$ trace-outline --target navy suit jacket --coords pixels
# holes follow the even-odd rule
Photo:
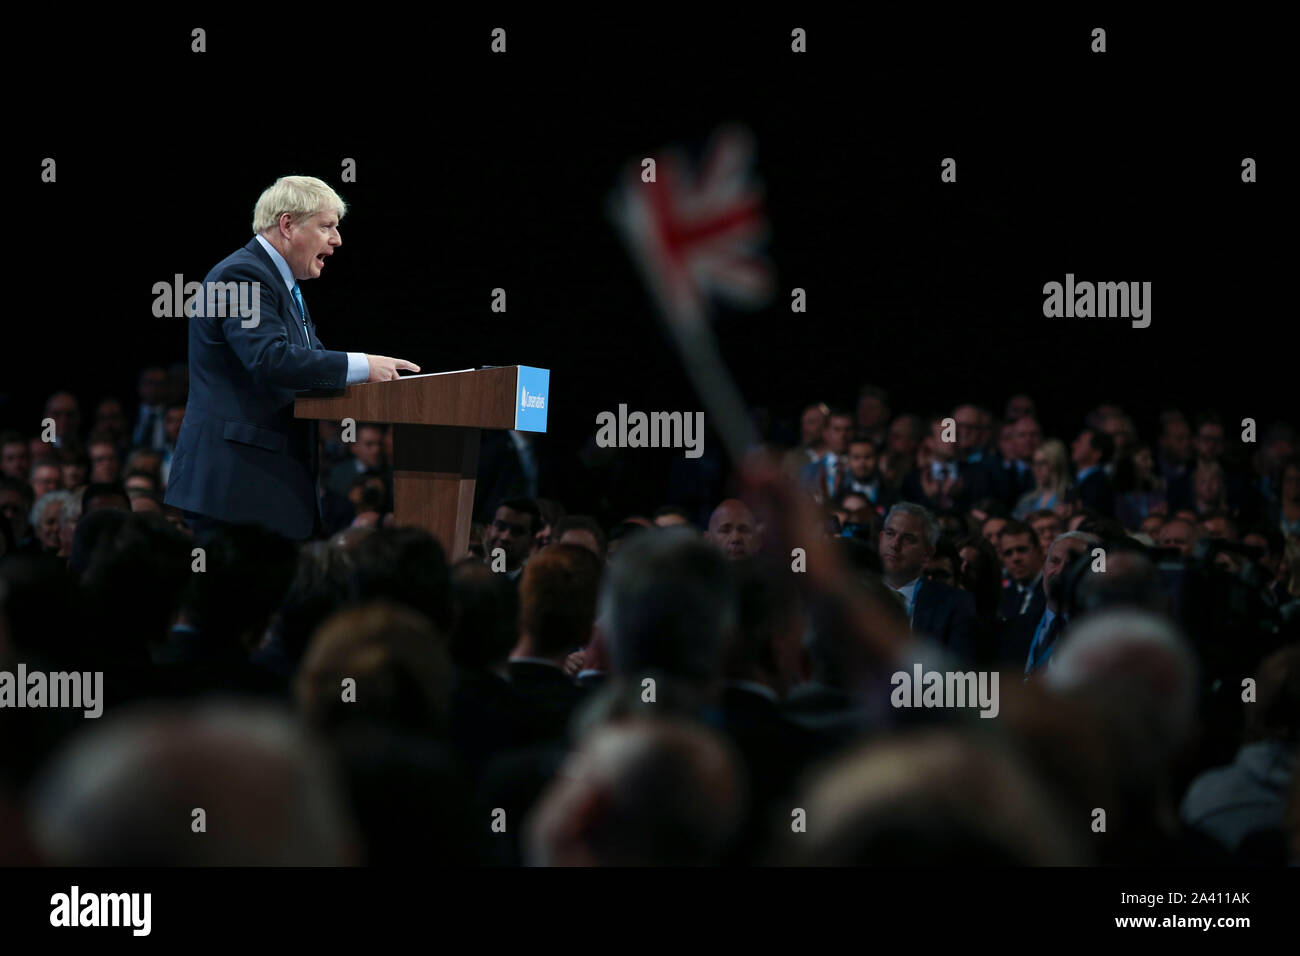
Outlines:
[[[1003,590],[999,608],[999,615],[1003,620],[1008,620],[1019,615],[1019,609],[1023,596],[1013,583]],[[1040,618],[1046,605],[1046,598],[1042,586],[1042,580],[1041,575],[1035,578],[1034,585],[1024,615],[1032,616],[1035,622]]]
[[[931,636],[960,660],[974,663],[979,655],[978,640],[977,613],[972,595],[965,591],[924,579],[920,583],[913,610],[912,631]]]
[[[1018,672],[1023,671],[1026,666],[1031,645],[1046,606],[1045,599],[1039,611],[1033,614],[1028,613],[1004,620],[999,627],[998,644],[993,665],[998,668],[1013,668]]]
[[[973,479],[982,491],[984,486],[985,477],[980,466],[963,462],[958,464],[958,475],[961,479],[961,490],[954,498],[952,509],[965,512],[973,500],[970,495],[970,483]],[[943,510],[937,501],[925,494],[919,470],[913,469],[905,475],[900,491],[901,500],[919,504],[933,511]]]
[[[216,265],[207,276],[189,324],[189,391],[186,412],[172,461],[165,503],[227,522],[259,524],[292,540],[310,537],[318,521],[316,421],[293,418],[294,393],[301,390],[345,388],[348,368],[347,352],[325,351],[307,314],[306,330],[276,264],[255,239]],[[260,285],[258,323],[244,329],[237,293],[222,296],[228,303],[224,319],[206,305],[208,284],[256,281]]]
[[[999,459],[987,457],[978,462],[960,462],[959,469],[964,488],[963,498],[964,502],[963,510],[985,498],[993,498],[1005,501],[1008,497],[1010,486]]]
[[[1092,509],[1107,517],[1113,517],[1115,498],[1112,484],[1109,478],[1101,468],[1088,475],[1077,487],[1078,499],[1085,507]]]

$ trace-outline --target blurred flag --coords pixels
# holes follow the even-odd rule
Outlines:
[[[715,132],[696,170],[678,149],[665,150],[656,158],[655,182],[644,182],[641,162],[630,164],[612,198],[612,214],[669,321],[703,320],[712,294],[740,308],[758,308],[769,302],[774,284],[769,266],[758,250],[769,234],[762,207],[761,186],[752,175],[754,139],[743,127],[729,126]]]
[[[610,213],[652,291],[682,356],[683,364],[730,456],[738,465],[759,437],[722,358],[708,321],[710,299],[715,295],[740,308],[757,309],[770,301],[774,284],[770,266],[758,250],[768,236],[759,181],[753,176],[754,142],[752,135],[740,126],[727,126],[714,133],[696,170],[678,149],[663,150],[655,159],[653,181],[649,181],[642,159],[630,163],[610,198]]]

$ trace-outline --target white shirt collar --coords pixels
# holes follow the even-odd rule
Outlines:
[[[909,606],[910,606],[914,597],[916,589],[920,582],[919,576],[908,584],[898,588],[893,589],[903,594],[906,599]]]

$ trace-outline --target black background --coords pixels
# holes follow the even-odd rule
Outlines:
[[[716,334],[747,401],[790,421],[805,401],[851,402],[864,381],[887,387],[895,409],[929,413],[969,399],[1000,407],[1017,390],[1036,397],[1049,434],[1072,438],[1088,408],[1112,399],[1131,411],[1146,438],[1161,407],[1216,408],[1228,419],[1294,417],[1292,309],[1283,295],[1289,216],[1280,185],[1289,174],[1274,144],[1290,121],[1277,78],[1283,31],[1262,21],[1136,22],[1113,15],[955,18],[934,10],[907,22],[789,12],[739,20],[668,17],[639,7],[597,18],[378,16],[279,22],[189,15],[76,29],[50,19],[11,39],[33,57],[30,68],[11,67],[12,115],[10,254],[0,424],[35,434],[44,397],[64,386],[80,395],[87,424],[97,398],[114,393],[133,411],[135,378],[142,365],[186,358],[184,322],[151,317],[154,282],[197,278],[249,239],[253,202],[281,174],[326,178],[348,202],[340,251],[304,292],[326,347],[407,357],[427,371],[516,363],[551,368],[550,446],[561,462],[591,436],[601,409],[699,409],[636,271],[603,209],[622,164],[676,142],[697,150],[723,121],[752,129],[771,227],[777,297],[756,314],[716,309]],[[1046,320],[1041,286],[1070,272],[1083,281],[1152,281],[1152,326],[1134,330],[1126,320]],[[791,27],[808,29],[808,54],[789,52]],[[508,54],[489,53],[492,27],[508,29]],[[789,312],[789,289],[807,289],[808,314]],[[1108,52],[1090,53],[1092,26],[1108,28]],[[206,27],[208,53],[191,54],[189,30]],[[1242,157],[1258,160],[1260,183],[1241,183]],[[39,182],[43,157],[57,158],[58,183]],[[957,159],[958,182],[940,183],[940,160]],[[492,288],[507,290],[508,313],[490,312]],[[340,183],[342,158],[357,160],[357,183]],[[646,462],[679,454],[643,450]]]
[[[280,174],[314,174],[334,183],[349,204],[342,250],[305,292],[325,345],[407,357],[429,370],[521,362],[552,369],[551,442],[574,449],[590,435],[597,410],[698,408],[634,269],[601,210],[620,164],[671,143],[699,144],[724,120],[754,129],[772,228],[778,299],[757,315],[718,311],[717,334],[748,401],[788,414],[809,398],[849,401],[864,380],[887,386],[897,407],[926,412],[969,398],[999,406],[1013,390],[1036,396],[1051,433],[1071,435],[1086,409],[1108,398],[1124,403],[1145,430],[1165,404],[1267,419],[1294,415],[1289,196],[1279,139],[1295,119],[1279,79],[1290,34],[1252,8],[1141,24],[1094,7],[1087,16],[952,17],[928,6],[908,23],[861,13],[827,16],[802,5],[768,17],[709,22],[632,6],[581,18],[336,15],[305,7],[295,20],[140,17],[124,7],[95,24],[61,9],[28,10],[7,36],[4,164],[9,253],[0,358],[0,426],[34,431],[45,396],[70,386],[90,417],[95,399],[112,392],[131,405],[140,366],[185,358],[184,326],[151,317],[152,285],[179,272],[196,280],[247,239],[255,197]],[[1219,872],[1003,871],[993,880],[938,873],[861,879],[803,873],[776,889],[769,912],[796,918],[719,922],[720,932],[794,925],[806,944],[808,912],[828,928],[843,913],[859,931],[874,924],[964,934],[1032,927],[1113,937],[1113,917],[1151,912],[1118,905],[1119,891],[1256,889],[1250,908],[1207,907],[1206,916],[1244,912],[1275,931],[1290,890],[1281,871]],[[440,886],[361,874],[47,872],[3,881],[8,933],[47,932],[50,894],[77,883],[89,890],[153,890],[156,937],[340,933],[406,926],[438,931]],[[499,929],[502,907],[538,902],[589,931],[607,912],[626,915],[626,893],[610,908],[598,893],[619,881],[539,887],[527,873],[491,873],[481,886],[462,873],[446,903],[481,906]],[[1153,281],[1153,325],[1043,319],[1041,286],[1069,271],[1083,279]],[[633,931],[656,940],[683,938],[670,906]],[[810,313],[788,313],[788,288],[807,288]],[[488,53],[489,29],[508,28],[509,54]],[[789,53],[789,29],[809,30],[809,54]],[[189,53],[192,26],[207,27],[209,53]],[[1240,183],[1241,157],[1258,159],[1260,183]],[[1108,28],[1108,53],[1089,53],[1089,30]],[[509,313],[490,313],[490,289],[507,288]],[[358,160],[358,183],[337,182],[342,158]],[[939,161],[957,158],[958,183],[940,184]],[[125,930],[80,930],[77,940],[128,938]],[[58,159],[58,184],[39,182],[43,157]],[[836,906],[831,890],[852,886],[853,904]],[[609,938],[629,939],[626,919]]]

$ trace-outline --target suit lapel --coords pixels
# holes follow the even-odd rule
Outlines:
[[[244,247],[254,254],[274,278],[277,288],[284,288],[283,278],[276,264],[255,237]],[[289,290],[285,288],[285,294],[288,299],[288,306],[289,313],[286,323],[287,328],[302,329],[302,324],[298,315],[297,307]],[[303,330],[301,334],[288,333],[295,338],[305,338],[307,347],[311,350],[315,348],[311,340],[311,331]],[[306,320],[309,330],[311,326],[310,311],[306,305],[304,296],[303,301]],[[281,317],[285,321],[283,313]]]

